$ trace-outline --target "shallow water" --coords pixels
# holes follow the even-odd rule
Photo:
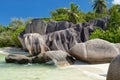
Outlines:
[[[93,76],[90,76],[89,74],[89,76],[84,73],[85,72],[80,71],[77,69],[69,67],[68,68],[62,67],[63,68],[54,66],[51,65],[37,64],[28,64],[24,65],[14,64],[9,64],[5,63],[5,55],[0,54],[0,80],[102,80],[97,78]]]

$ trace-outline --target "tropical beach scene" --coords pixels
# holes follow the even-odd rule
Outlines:
[[[120,80],[120,0],[58,0],[60,1],[52,0],[46,0],[42,1],[38,0],[3,0],[5,1],[0,0],[0,11],[1,9],[0,18],[0,80]]]

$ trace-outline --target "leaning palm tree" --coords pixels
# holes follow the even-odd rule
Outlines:
[[[105,0],[93,0],[93,4],[94,2],[93,6],[93,10],[97,13],[102,13],[100,14],[104,13],[104,12],[107,8],[107,3],[109,3]]]

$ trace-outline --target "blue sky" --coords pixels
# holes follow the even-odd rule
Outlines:
[[[9,24],[12,18],[23,18],[23,19],[31,17],[34,18],[45,17],[49,17],[50,15],[50,11],[53,10],[54,10],[61,7],[65,7],[69,8],[70,3],[73,2],[76,4],[80,5],[80,9],[83,11],[87,12],[92,10],[91,1],[92,0],[0,0],[0,24],[5,25]],[[114,3],[117,2],[117,3],[120,2],[120,0],[114,0]],[[106,1],[112,2],[113,0],[108,0]]]

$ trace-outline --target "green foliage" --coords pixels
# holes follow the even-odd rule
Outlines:
[[[84,12],[80,11],[79,10],[78,17],[79,15],[77,23],[87,22],[86,21],[86,14]]]
[[[91,34],[90,39],[99,38],[103,39],[103,35],[105,32],[99,29],[95,29],[97,30]]]
[[[66,8],[59,8],[53,11],[51,11],[51,16],[53,20],[59,21],[64,20],[68,20],[68,13],[67,15],[68,9]]]
[[[109,28],[116,28],[116,29],[120,27],[120,5],[115,5],[111,7],[109,11],[110,13],[110,19],[108,25]]]
[[[59,21],[64,20],[72,22],[76,24],[76,23],[81,22],[85,22],[85,15],[82,11],[78,10],[79,6],[73,3],[71,3],[70,6],[70,8],[59,8],[53,11],[51,11],[51,15],[53,20]]]
[[[68,19],[72,22],[76,24],[78,22],[79,16],[78,17],[79,9],[78,11],[79,6],[73,3],[70,4],[70,9],[68,11]]]
[[[7,31],[1,32],[0,35],[0,47],[6,47],[13,46],[13,44],[14,44],[12,40],[12,36],[11,36],[13,32],[9,30]]]
[[[5,26],[0,25],[0,33],[8,30],[9,29]]]
[[[89,12],[87,13],[86,14],[85,20],[87,21],[87,22],[95,19],[96,18],[96,14],[93,12]]]
[[[12,46],[21,47],[21,44],[18,39],[18,35],[24,30],[26,24],[30,22],[31,20],[31,18],[27,19],[26,21],[24,21],[21,19],[16,19],[12,20],[10,24],[7,26],[0,25],[0,47],[7,47]]]
[[[103,18],[108,16],[110,16],[106,13],[101,14],[93,12],[89,12],[87,13],[86,14],[85,20],[88,21],[86,22],[93,20],[97,18]]]
[[[60,15],[53,16],[52,19],[58,21],[65,20],[66,21],[70,20],[68,19],[68,15],[66,14],[58,14]]]
[[[48,22],[52,19],[50,18],[41,18],[41,20],[43,20],[47,22]]]
[[[120,43],[120,29],[114,30],[116,29],[111,28],[111,29],[105,31],[99,30],[101,29],[96,29],[96,31],[91,34],[90,39],[100,38],[101,39],[106,40],[110,42],[116,43]]]
[[[25,26],[20,26],[20,27],[16,29],[16,30],[12,35],[12,39],[14,43],[14,46],[19,47],[21,47],[22,46],[18,39],[18,35],[25,29]]]

